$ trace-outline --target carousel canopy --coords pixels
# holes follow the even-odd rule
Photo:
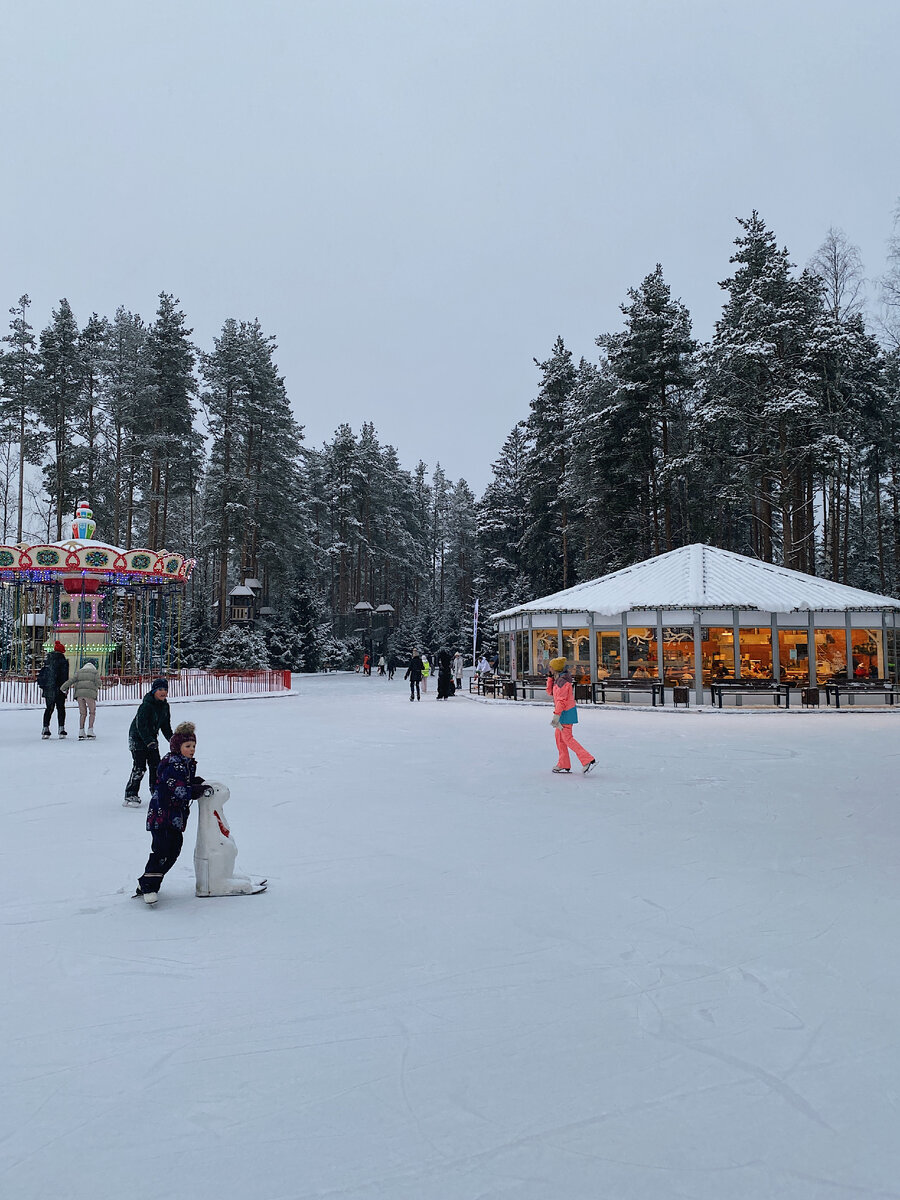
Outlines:
[[[493,620],[528,613],[587,612],[610,616],[637,609],[673,608],[677,609],[732,608],[778,613],[797,611],[873,610],[900,609],[899,599],[851,587],[700,543],[685,546],[604,576],[494,614]]]

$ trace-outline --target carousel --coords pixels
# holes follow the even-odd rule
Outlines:
[[[196,561],[177,553],[143,548],[127,550],[94,539],[96,526],[88,501],[80,501],[74,516],[71,539],[53,543],[0,545],[0,668],[7,676],[32,677],[45,653],[59,640],[73,670],[91,660],[102,676],[137,677],[149,674],[165,674],[180,669],[180,641],[184,590]]]

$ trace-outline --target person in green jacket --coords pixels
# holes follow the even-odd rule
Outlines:
[[[422,692],[427,694],[427,685],[428,679],[431,673],[431,667],[428,653],[422,655]]]
[[[129,729],[129,746],[133,761],[132,769],[125,791],[124,806],[140,807],[139,789],[144,773],[149,768],[149,781],[151,794],[156,782],[156,772],[160,759],[157,739],[160,732],[170,741],[172,735],[170,712],[167,700],[168,684],[163,677],[153,681],[150,691],[145,695]]]

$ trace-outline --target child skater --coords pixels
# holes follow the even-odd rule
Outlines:
[[[189,721],[178,725],[170,740],[170,751],[160,760],[147,817],[146,827],[152,836],[151,850],[143,875],[139,878],[136,896],[141,895],[147,904],[156,904],[162,878],[176,862],[182,849],[184,832],[188,821],[191,801],[202,794],[204,781],[196,772],[195,752],[196,748],[195,725]]]
[[[570,773],[570,750],[576,754],[582,766],[583,773],[589,773],[595,765],[595,759],[573,737],[573,724],[578,722],[577,710],[574,697],[573,679],[568,670],[565,657],[559,657],[550,661],[549,666],[551,674],[548,678],[546,691],[554,701],[554,715],[552,719],[558,751],[558,763],[553,769],[553,773]]]

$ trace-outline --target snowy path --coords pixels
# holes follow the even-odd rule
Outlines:
[[[239,869],[269,876],[270,892],[253,898],[194,899],[191,837],[155,911],[129,898],[149,845],[142,810],[122,809],[129,708],[100,709],[97,743],[40,742],[35,712],[0,713],[0,917],[5,984],[0,1001],[0,1194],[15,1200],[661,1200],[852,1200],[900,1196],[900,1024],[898,726],[892,715],[720,717],[593,711],[583,714],[578,735],[602,762],[594,776],[552,777],[553,736],[542,708],[407,701],[404,682],[337,675],[301,681],[301,697],[176,707],[198,723],[200,773],[229,783]]]

